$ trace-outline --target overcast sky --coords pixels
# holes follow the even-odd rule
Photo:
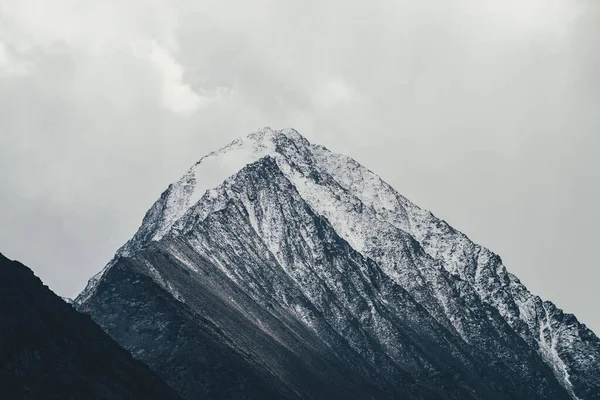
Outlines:
[[[203,155],[254,129],[294,127],[312,141],[351,156],[378,173],[404,195],[502,256],[506,266],[534,292],[552,300],[600,333],[600,266],[598,260],[600,213],[600,15],[598,0],[423,0],[419,1],[153,0],[0,0],[0,251],[29,265],[50,287],[63,296],[75,296],[138,227],[145,212],[165,188]]]

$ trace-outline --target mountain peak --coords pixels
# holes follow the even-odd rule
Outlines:
[[[111,267],[118,257],[129,255],[150,242],[160,240],[187,211],[202,198],[207,191],[216,187],[248,165],[266,156],[281,158],[281,152],[285,149],[309,148],[310,144],[297,130],[290,128],[275,130],[268,126],[251,132],[247,135],[236,139],[220,149],[209,153],[196,162],[177,182],[172,183],[145,215],[142,225],[134,237],[118,250],[115,256],[104,269],[90,279],[84,291],[74,300],[77,304],[85,301],[91,296],[104,273]]]
[[[267,155],[273,155],[281,150],[281,146],[286,142],[293,142],[294,146],[307,147],[311,144],[297,131],[291,128],[279,130],[274,130],[269,127],[252,132],[246,136],[236,139],[217,151],[213,151],[200,159],[187,173],[196,175],[195,182],[198,187],[193,200],[197,200],[207,189],[215,186],[247,165]]]
[[[468,237],[406,199],[380,177],[352,159],[311,143],[293,129],[274,130],[266,126],[204,157],[163,193],[148,211],[139,230],[99,275],[95,276],[75,302],[81,307],[106,306],[118,314],[121,306],[112,304],[113,289],[103,292],[97,289],[102,282],[113,285],[108,272],[115,266],[124,274],[143,273],[175,300],[239,340],[233,346],[253,353],[234,325],[203,305],[216,300],[220,307],[249,318],[251,326],[287,348],[295,348],[298,339],[286,335],[307,329],[318,337],[318,344],[363,361],[356,361],[366,371],[382,374],[379,389],[387,391],[385,381],[403,381],[403,365],[425,376],[431,370],[444,376],[447,366],[426,364],[437,354],[417,355],[425,343],[453,343],[461,349],[439,348],[440,353],[460,363],[472,359],[481,376],[472,382],[479,398],[547,398],[600,399],[600,377],[596,371],[600,360],[600,341],[591,331],[527,290],[523,284],[509,274],[498,255],[470,241]],[[255,357],[272,360],[281,351],[267,351]],[[211,297],[198,304],[197,293],[209,293]],[[485,381],[505,392],[487,392]],[[113,328],[115,321],[127,316],[118,315],[105,323]],[[119,296],[129,296],[136,291],[125,287]],[[133,342],[130,346],[145,355],[146,349]],[[273,313],[281,313],[282,324],[272,321]],[[351,355],[338,338],[352,346]],[[451,384],[463,387],[463,377]],[[126,271],[129,265],[136,265],[136,271]],[[423,334],[428,338],[414,347]],[[463,388],[454,393],[461,399]]]
[[[288,138],[302,141],[307,139],[295,129],[290,127],[281,129],[273,129],[267,126],[261,129],[254,131],[247,135],[247,137],[253,137],[276,136],[284,136]]]
[[[197,165],[212,157],[221,155],[231,151],[243,149],[248,152],[252,152],[257,154],[261,154],[266,150],[275,151],[276,145],[282,141],[287,140],[291,140],[298,144],[306,146],[310,145],[307,139],[296,130],[292,128],[288,128],[279,130],[275,130],[269,127],[266,127],[252,132],[245,136],[235,139],[227,145],[220,149],[212,152],[200,159],[196,164]]]

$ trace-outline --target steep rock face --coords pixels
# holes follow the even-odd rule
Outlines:
[[[336,155],[317,145],[316,156],[322,166],[345,188],[374,209],[379,217],[409,232],[422,246],[429,255],[443,263],[444,268],[470,285],[484,302],[496,308],[505,320],[530,346],[536,350],[554,371],[557,378],[573,398],[590,399],[600,398],[600,341],[586,326],[578,322],[575,316],[565,314],[553,304],[531,294],[514,275],[508,273],[499,256],[469,240],[466,236],[435,217],[429,212],[419,208],[405,199],[373,173],[346,156]]]
[[[266,128],[205,157],[167,190],[148,212],[140,229],[78,298],[76,302],[124,346],[149,365],[188,398],[195,398],[189,384],[212,394],[223,391],[212,383],[219,373],[209,371],[215,360],[203,356],[211,346],[180,349],[178,343],[194,342],[194,331],[210,331],[213,345],[244,368],[231,368],[241,386],[257,384],[257,393],[277,386],[279,396],[290,398],[379,398],[403,396],[409,398],[564,398],[599,399],[599,340],[572,316],[567,316],[528,292],[515,277],[507,273],[498,256],[470,242],[468,238],[405,199],[374,174],[349,158],[308,142],[294,130],[274,131]],[[175,315],[195,327],[180,337],[160,333],[163,326],[174,325]],[[135,286],[140,280],[160,291],[161,296],[140,297]],[[153,319],[154,306],[145,307],[160,297],[162,306],[180,310],[161,314],[161,318]],[[180,380],[171,368],[185,368],[189,376]],[[122,307],[135,302],[146,314]],[[162,351],[167,351],[176,362],[167,362]],[[131,279],[116,279],[117,274],[129,274]],[[165,344],[151,349],[152,340]],[[231,397],[241,398],[239,392],[230,392]],[[136,339],[142,331],[147,341]]]
[[[145,365],[135,360],[86,315],[78,312],[48,289],[28,268],[17,262],[9,260],[0,254],[0,366],[0,399],[135,399],[181,399],[178,395],[161,380]]]

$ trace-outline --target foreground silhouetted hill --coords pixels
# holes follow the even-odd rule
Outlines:
[[[80,313],[50,290],[23,264],[8,259],[0,253],[0,399],[144,399],[180,399],[175,393],[143,363],[134,359],[85,314]]]

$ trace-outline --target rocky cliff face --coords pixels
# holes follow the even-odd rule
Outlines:
[[[9,260],[0,254],[0,398],[13,400],[24,399],[52,399],[71,400],[87,399],[96,400],[157,399],[174,400],[182,399],[142,362],[135,360],[86,315],[80,313],[53,293],[25,266],[17,262]]]
[[[351,159],[310,143],[294,130],[275,131],[265,128],[199,160],[180,180],[170,186],[148,212],[139,230],[76,300],[78,307],[92,315],[117,341],[150,366],[186,398],[298,398],[533,399],[600,399],[600,340],[580,322],[530,293],[503,265],[499,257],[403,197],[373,173]]]

